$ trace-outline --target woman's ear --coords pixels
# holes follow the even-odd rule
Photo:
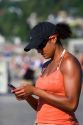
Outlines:
[[[56,43],[57,39],[57,36],[59,35],[55,34],[53,35],[52,35],[48,38],[51,39],[52,39],[51,42]]]

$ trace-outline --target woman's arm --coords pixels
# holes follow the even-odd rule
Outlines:
[[[31,95],[27,96],[29,97],[25,97],[27,98],[25,99],[30,105],[34,110],[37,110],[38,101],[39,100]]]

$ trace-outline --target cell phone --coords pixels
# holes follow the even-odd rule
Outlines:
[[[15,89],[16,87],[9,83],[8,84],[9,88],[11,89]]]

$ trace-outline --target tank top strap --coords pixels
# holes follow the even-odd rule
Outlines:
[[[66,51],[65,49],[64,49],[60,57],[60,60],[57,66],[57,70],[60,69],[60,66],[64,57],[64,55]]]

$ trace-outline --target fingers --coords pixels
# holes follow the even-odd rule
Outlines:
[[[10,91],[13,93],[14,93],[23,89],[22,88],[21,86],[20,88],[17,88]]]
[[[25,99],[24,93],[20,93],[20,94],[15,93],[16,99],[20,101]]]
[[[20,91],[14,92],[17,98],[18,97],[24,97],[25,95],[24,91],[22,90]]]
[[[25,85],[27,86],[23,86],[15,89],[11,91],[11,92],[15,94],[17,100],[20,100],[18,101],[26,99],[27,96],[31,94],[32,89],[30,88],[32,88],[31,85]]]
[[[24,100],[29,96],[27,95],[28,96],[22,95],[15,95],[17,100],[20,101]]]
[[[11,92],[14,93],[16,97],[16,99],[20,101],[21,100],[27,99],[25,98],[29,95],[25,93],[24,89],[17,89]]]

